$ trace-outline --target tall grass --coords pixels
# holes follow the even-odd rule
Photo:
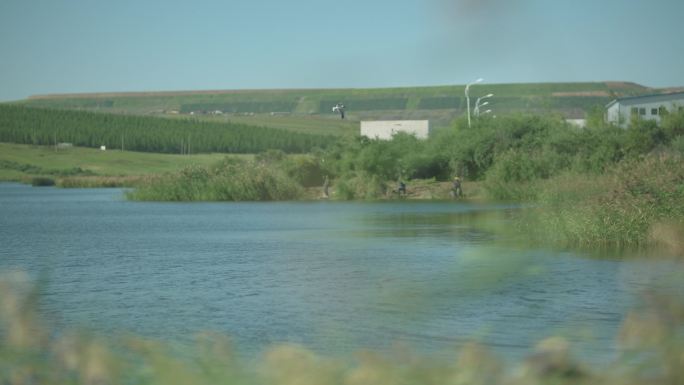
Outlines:
[[[72,177],[62,177],[57,179],[56,184],[58,187],[67,188],[105,188],[128,187],[135,187],[145,182],[150,177],[140,176],[76,176]]]
[[[678,155],[657,156],[653,155],[637,160],[625,161],[601,175],[568,173],[546,180],[531,182],[520,187],[522,191],[531,191],[531,200],[536,201],[539,207],[530,211],[522,221],[526,235],[555,243],[584,246],[635,246],[664,242],[674,246],[678,243],[666,240],[678,236],[665,234],[673,232],[684,240],[684,232],[678,230],[684,222],[684,159]],[[511,194],[524,195],[513,190]],[[677,251],[684,254],[684,248]]]
[[[281,170],[258,162],[240,161],[229,158],[211,167],[193,166],[187,167],[177,173],[150,177],[127,195],[129,199],[144,201],[258,201],[293,200],[302,197],[304,192],[303,188]]]
[[[411,353],[409,348],[398,346],[386,353],[363,351],[351,357],[331,358],[316,354],[303,346],[286,344],[273,346],[252,362],[240,359],[227,336],[215,333],[199,333],[195,339],[196,343],[180,351],[161,342],[130,335],[117,338],[75,331],[55,331],[43,320],[37,309],[39,293],[22,274],[15,273],[0,280],[0,383],[16,385],[41,384],[69,385],[124,384],[196,385],[209,384],[339,385],[415,385],[580,384],[629,385],[634,384],[678,385],[684,383],[684,341],[681,326],[684,322],[684,304],[681,297],[651,295],[643,306],[627,315],[616,338],[620,354],[609,366],[598,368],[572,355],[570,343],[559,337],[551,337],[538,342],[526,359],[511,364],[513,370],[507,369],[505,362],[483,346],[474,342],[467,344],[449,358],[438,358]]]

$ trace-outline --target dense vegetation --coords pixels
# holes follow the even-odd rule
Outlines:
[[[473,180],[483,180],[493,198],[518,200],[535,197],[520,196],[516,188],[529,181],[544,179],[567,172],[599,174],[622,161],[641,159],[645,155],[660,151],[680,155],[679,147],[684,133],[684,115],[680,113],[666,116],[661,127],[650,121],[638,121],[628,130],[600,123],[600,119],[593,119],[588,128],[577,128],[553,116],[515,116],[474,120],[471,129],[461,119],[454,128],[437,132],[426,142],[407,135],[396,135],[392,141],[369,140],[364,138],[337,143],[319,156],[325,160],[325,172],[336,177],[367,176],[387,180],[429,178],[445,180],[457,175]]]
[[[636,245],[654,241],[684,252],[684,244],[673,239],[684,236],[684,121],[684,112],[665,116],[660,127],[651,121],[635,121],[628,130],[605,124],[595,115],[586,129],[574,127],[555,117],[519,116],[475,121],[471,129],[462,121],[453,129],[439,133],[426,142],[406,135],[396,135],[393,141],[376,141],[362,140],[333,147],[326,153],[325,172],[338,178],[336,188],[340,199],[376,198],[387,194],[398,179],[406,180],[432,178],[445,181],[454,176],[482,181],[488,196],[493,199],[535,202],[542,209],[528,210],[518,226],[525,237],[535,237],[556,243],[579,245]]]
[[[520,116],[476,120],[471,128],[460,120],[455,128],[438,132],[428,140],[420,140],[405,134],[397,134],[392,141],[372,140],[362,137],[342,138],[327,149],[314,151],[306,156],[321,181],[325,174],[343,184],[354,179],[374,180],[378,182],[430,178],[446,181],[455,176],[483,181],[492,198],[508,200],[535,200],[539,195],[527,188],[527,182],[543,180],[566,173],[599,175],[622,162],[636,162],[657,150],[673,157],[679,156],[684,130],[684,116],[680,113],[667,116],[661,126],[649,121],[637,122],[627,130],[593,121],[594,125],[587,128],[577,128],[553,116]],[[282,158],[272,151],[261,157],[272,167],[293,169],[281,162]]]
[[[167,119],[148,117],[109,114],[78,111],[42,109],[13,105],[0,105],[0,142],[6,142],[43,145],[52,145],[62,142],[67,142],[77,146],[92,147],[125,148],[126,150],[165,153],[200,153],[205,152],[244,153],[253,153],[273,149],[278,149],[290,153],[306,152],[316,147],[325,147],[334,139],[329,136],[300,133],[263,127],[250,126],[242,124],[211,122],[187,119]]]

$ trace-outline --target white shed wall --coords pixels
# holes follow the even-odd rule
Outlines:
[[[629,121],[629,117],[621,116],[620,111],[621,113],[621,107],[620,103],[615,103],[609,107],[606,112],[606,118],[607,122],[615,124],[619,124],[622,122]]]
[[[414,135],[419,139],[427,139],[429,135],[429,120],[398,120],[396,121],[361,121],[360,134],[369,138],[374,139],[391,140],[393,135],[400,132],[403,132]]]
[[[660,107],[664,107],[670,112],[675,112],[684,106],[684,98],[681,98],[668,101],[661,101],[645,103],[622,103],[618,102],[609,107],[606,112],[606,118],[608,122],[619,125],[623,127],[627,127],[632,119],[632,108],[644,109],[645,114],[641,114],[637,110],[638,118],[644,120],[654,120],[658,123],[660,123],[660,113],[653,114],[653,109],[659,110]]]

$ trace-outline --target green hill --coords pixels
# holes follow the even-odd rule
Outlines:
[[[447,86],[363,89],[321,89],[202,91],[119,93],[37,95],[19,102],[30,106],[172,117],[192,115],[201,119],[217,121],[229,121],[309,132],[323,130],[334,125],[334,132],[357,130],[356,121],[367,119],[430,119],[434,127],[446,126],[456,117],[465,113],[466,105],[463,85]],[[602,106],[616,97],[653,93],[659,91],[629,82],[589,82],[575,83],[478,84],[470,88],[471,108],[477,97],[493,93],[489,106],[495,114],[501,115],[519,112],[540,113],[557,113],[569,118],[580,118],[596,106]],[[344,103],[347,109],[348,121],[343,122],[330,110],[338,102]]]

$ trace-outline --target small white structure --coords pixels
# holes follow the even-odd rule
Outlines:
[[[566,122],[575,127],[581,128],[585,128],[586,126],[586,119],[565,119],[565,123]]]
[[[394,121],[361,121],[360,130],[360,134],[369,138],[374,139],[391,140],[394,134],[401,132],[413,135],[419,139],[427,139],[429,135],[429,120],[396,120]]]
[[[605,119],[608,122],[623,127],[627,127],[632,119],[639,119],[654,120],[660,124],[660,116],[664,111],[675,112],[684,109],[684,92],[678,92],[676,93],[648,95],[615,99],[606,106]]]
[[[107,146],[103,145],[101,146],[100,147],[101,152],[102,151],[106,151],[106,147]]]

